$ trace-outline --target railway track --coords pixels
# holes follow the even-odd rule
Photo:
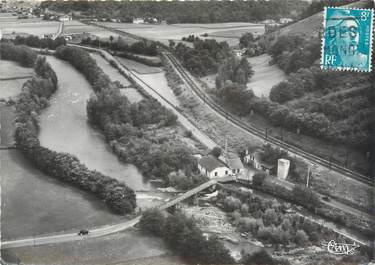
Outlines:
[[[296,155],[300,156],[308,160],[313,163],[323,166],[368,185],[374,185],[374,182],[372,178],[353,171],[335,163],[327,160],[305,151],[297,147],[287,143],[269,135],[268,134],[267,138],[265,132],[251,125],[245,123],[240,120],[236,117],[220,106],[205,93],[195,82],[182,66],[178,60],[169,52],[164,52],[164,54],[171,62],[183,78],[185,82],[189,85],[195,94],[202,100],[211,108],[216,112],[237,126],[251,134],[252,134],[264,140],[273,145],[281,148]]]
[[[338,164],[305,151],[297,147],[287,143],[269,135],[266,138],[265,132],[251,125],[244,123],[215,102],[203,91],[200,88],[190,76],[175,57],[168,51],[164,51],[163,53],[171,62],[181,75],[185,81],[191,88],[195,94],[216,112],[231,122],[249,133],[259,137],[264,140],[273,145],[300,156],[308,160],[313,163],[318,164],[368,185],[374,186],[374,180],[370,177],[351,170]],[[111,31],[120,35],[131,37],[138,40],[146,40],[134,34],[133,34],[94,23],[86,21],[81,21],[84,23],[93,25]]]

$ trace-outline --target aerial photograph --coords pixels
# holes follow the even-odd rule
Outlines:
[[[111,0],[0,0],[0,265],[375,265],[375,76],[373,66],[374,0],[249,0],[245,1]]]

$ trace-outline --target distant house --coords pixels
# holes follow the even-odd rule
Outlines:
[[[198,159],[198,168],[201,173],[209,178],[217,178],[229,176],[234,175],[239,175],[244,173],[244,167],[240,158],[236,154],[228,152],[228,153],[221,156],[217,158],[211,154],[205,155]]]
[[[72,17],[67,15],[62,15],[64,16],[61,16],[57,19],[61,22],[65,22],[73,20],[72,19]]]
[[[248,48],[245,48],[241,49],[234,49],[234,52],[236,56],[240,58],[246,53],[247,49]]]
[[[246,164],[250,164],[252,166],[256,169],[265,171],[268,175],[275,172],[274,171],[277,165],[263,161],[263,157],[264,151],[260,148],[258,148],[253,151],[251,151],[247,149],[244,157],[244,161]]]
[[[133,18],[133,24],[143,24],[144,23],[144,19],[142,18]]]
[[[281,24],[285,24],[293,22],[293,19],[289,18],[280,18],[279,23]]]
[[[275,20],[271,19],[268,19],[264,20],[260,23],[265,24],[274,24],[277,22]]]
[[[211,179],[214,178],[218,178],[228,176],[230,172],[230,169],[221,161],[209,153],[208,155],[201,157],[198,161],[198,168],[201,173]]]

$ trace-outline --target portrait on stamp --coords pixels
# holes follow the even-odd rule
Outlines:
[[[322,69],[343,70],[363,71],[367,72],[371,71],[372,36],[373,22],[373,10],[363,9],[356,9],[338,8],[326,7],[324,15],[324,28],[321,64]]]

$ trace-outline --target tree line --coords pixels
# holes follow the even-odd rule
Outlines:
[[[46,174],[57,179],[94,194],[104,201],[110,209],[119,214],[124,214],[131,213],[136,206],[135,195],[134,191],[121,182],[95,171],[91,171],[74,156],[66,153],[61,153],[53,151],[40,145],[38,137],[39,126],[38,123],[38,114],[49,105],[48,100],[58,87],[58,82],[57,77],[54,71],[46,61],[45,57],[39,57],[35,59],[35,71],[37,76],[27,81],[24,85],[21,93],[16,103],[16,123],[15,138],[17,145],[26,157],[31,160],[36,167]]]
[[[43,37],[45,38],[40,38],[37,36],[33,35],[27,36],[29,37],[24,37],[17,35],[13,42],[16,45],[26,45],[30,47],[39,48],[45,49],[46,48],[53,50],[62,45],[66,45],[66,41],[64,37],[58,37],[55,39],[49,38]]]
[[[316,37],[312,37],[309,39],[304,38],[298,35],[280,35],[268,50],[267,52],[272,56],[273,62],[277,64],[286,74],[292,73],[302,68],[307,68],[313,65],[313,63],[320,59],[320,54],[321,40]]]
[[[81,44],[87,45],[91,45],[95,47],[103,47],[108,48],[114,51],[125,52],[130,53],[141,54],[151,56],[158,56],[157,46],[155,42],[151,41],[146,41],[146,40],[134,42],[134,43],[130,45],[120,36],[115,40],[113,36],[110,36],[109,40],[101,40],[100,38],[92,39],[88,37],[81,40]]]
[[[0,44],[0,49],[1,59],[6,60],[16,61],[17,62],[21,65],[25,67],[33,67],[36,60],[37,56],[36,52],[33,51],[27,47],[23,45],[19,46],[16,46],[12,43],[8,41],[1,41]]]
[[[97,65],[94,59],[90,57],[89,53],[80,48],[70,47],[61,47],[56,50],[57,57],[68,61],[84,74],[93,87],[95,94],[89,100],[87,104],[87,113],[89,122],[102,130],[113,151],[122,162],[135,164],[145,177],[153,179],[162,179],[167,184],[186,187],[190,187],[198,184],[203,180],[197,171],[196,159],[191,154],[191,150],[182,142],[172,137],[157,135],[157,130],[165,130],[176,125],[177,116],[163,106],[155,99],[150,96],[129,76],[127,77],[134,87],[143,93],[144,99],[137,103],[130,103],[126,96],[121,95],[118,84],[111,82],[108,77]],[[117,66],[116,61],[112,65]]]
[[[370,98],[371,79],[368,75],[361,73],[357,75],[350,73],[322,71],[319,66],[320,48],[319,40],[315,37],[309,41],[297,36],[280,36],[270,48],[269,51],[273,59],[288,75],[287,80],[280,82],[271,89],[270,98],[273,102],[267,102],[259,100],[253,104],[254,109],[265,116],[274,124],[281,125],[292,130],[300,130],[309,135],[326,139],[336,143],[344,143],[359,148],[365,147],[368,143],[368,129],[371,123],[372,104]],[[276,120],[283,118],[282,124]]]
[[[68,13],[72,11],[81,11],[81,17],[91,17],[109,19],[115,18],[127,22],[132,22],[132,19],[137,17],[148,18],[155,18],[159,21],[164,20],[168,23],[209,23],[232,22],[254,22],[269,19],[277,19],[283,17],[290,17],[297,18],[308,6],[307,2],[296,0],[286,0],[281,2],[277,0],[272,0],[268,1],[247,1],[249,2],[237,1],[232,2],[226,1],[222,2],[210,1],[204,2],[198,1],[178,2],[180,1],[164,2],[136,2],[124,1],[118,2],[110,1],[100,2],[70,1],[66,2],[48,1],[42,2],[41,7],[60,12]]]
[[[180,42],[176,46],[174,42],[170,42],[170,47],[173,48],[176,55],[182,62],[185,67],[192,73],[198,76],[203,76],[216,73],[218,70],[220,64],[227,58],[231,55],[231,52],[229,46],[226,42],[218,42],[213,39],[204,39],[196,38],[193,44],[193,49]]]

